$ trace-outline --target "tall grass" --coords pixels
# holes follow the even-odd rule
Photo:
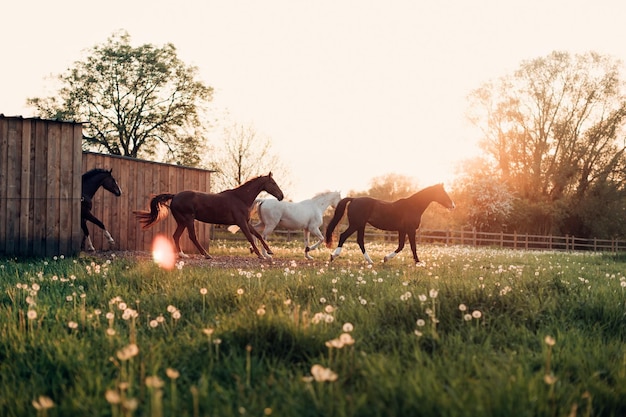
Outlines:
[[[173,271],[162,270],[149,260],[91,257],[0,261],[0,416],[266,416],[626,416],[626,262],[608,255],[587,253],[548,253],[428,246],[419,248],[424,265],[413,266],[408,251],[387,264],[365,265],[356,246],[347,245],[342,257],[328,265],[326,251],[316,252],[317,261],[305,262],[298,244],[274,245],[276,264],[253,262],[241,269],[179,263]],[[250,257],[246,244],[213,244],[212,254]],[[391,249],[381,244],[367,244],[372,259],[380,259]]]

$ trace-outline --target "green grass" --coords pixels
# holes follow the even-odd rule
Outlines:
[[[112,258],[0,259],[0,416],[13,416],[401,416],[626,416],[626,261],[608,254],[534,252],[431,246],[418,248],[425,265],[413,266],[409,250],[388,263],[367,267],[355,244],[347,244],[340,258],[327,265],[328,249],[315,252],[316,262],[305,262],[299,243],[273,244],[278,262],[274,266],[259,261],[244,269],[181,265],[171,271],[159,269],[152,261]],[[214,242],[211,254],[250,256],[245,243]],[[373,260],[380,260],[393,246],[372,243],[367,246]],[[315,377],[332,380],[316,381],[311,372],[314,364],[330,370]],[[341,333],[349,333],[354,343],[340,344]],[[46,398],[55,404],[47,409]]]

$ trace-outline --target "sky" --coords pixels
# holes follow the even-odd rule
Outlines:
[[[411,0],[221,0],[112,0],[101,2],[69,0],[45,1],[22,0],[3,4],[0,28],[0,112],[8,116],[35,116],[25,103],[29,97],[45,97],[53,94],[51,77],[60,74],[85,57],[88,50],[105,42],[115,31],[126,30],[134,46],[148,43],[160,46],[172,42],[184,63],[198,67],[199,78],[215,90],[211,108],[225,126],[235,123],[254,127],[257,134],[270,140],[272,152],[285,164],[289,175],[284,181],[286,197],[296,202],[322,191],[367,191],[373,178],[392,173],[409,176],[422,188],[438,182],[452,183],[458,162],[481,153],[477,144],[480,134],[466,119],[468,93],[487,82],[513,72],[522,61],[543,57],[556,50],[573,53],[598,52],[626,61],[625,3],[620,0],[522,0],[447,0],[433,1]]]

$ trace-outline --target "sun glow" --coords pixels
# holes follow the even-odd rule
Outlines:
[[[172,242],[166,237],[162,235],[158,235],[153,239],[152,249],[153,259],[156,264],[161,268],[169,270],[173,269],[176,263],[176,256],[174,248]]]

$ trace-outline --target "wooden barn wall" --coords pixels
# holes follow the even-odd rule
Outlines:
[[[94,196],[92,213],[103,222],[116,242],[114,250],[150,251],[153,238],[158,234],[163,234],[171,240],[176,226],[174,218],[170,215],[150,229],[142,229],[133,212],[137,210],[148,210],[150,200],[154,195],[164,193],[176,193],[186,190],[210,191],[210,171],[160,163],[151,162],[124,157],[85,152],[82,159],[82,173],[94,168],[112,169],[112,173],[123,193],[119,198],[102,188]],[[101,230],[93,224],[88,223],[91,238],[96,250],[106,250],[110,247]],[[209,224],[196,222],[196,233],[200,242],[205,248],[209,246],[211,228]],[[185,232],[181,240],[182,250],[189,254],[199,254]]]
[[[39,256],[72,255],[77,253],[80,247],[81,234],[80,230],[81,156],[82,125],[76,123],[0,116],[0,254],[8,256]]]

